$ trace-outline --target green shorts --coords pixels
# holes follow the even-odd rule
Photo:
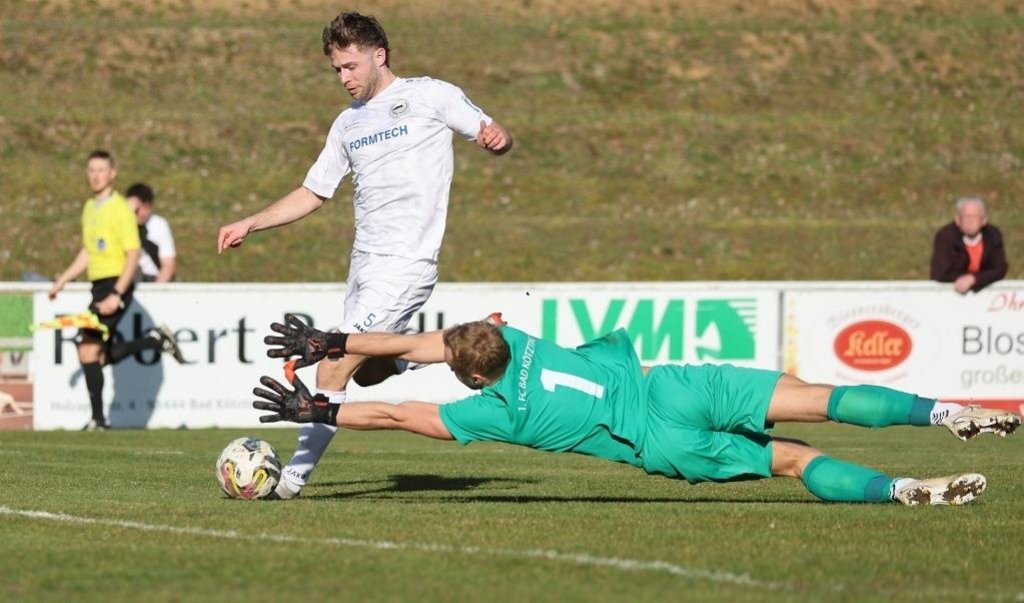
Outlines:
[[[653,367],[645,377],[648,408],[647,427],[641,455],[645,472],[676,478],[683,478],[692,483],[707,481],[729,481],[770,476],[772,455],[766,422],[768,407],[781,372],[724,365],[663,365]]]

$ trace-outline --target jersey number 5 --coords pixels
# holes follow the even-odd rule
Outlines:
[[[570,388],[599,399],[603,399],[604,388],[602,385],[575,375],[568,373],[546,369],[542,369],[540,376],[541,383],[545,390],[553,393],[558,386]]]

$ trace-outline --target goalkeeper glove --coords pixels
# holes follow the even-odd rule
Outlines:
[[[334,332],[327,333],[309,326],[293,314],[285,314],[285,324],[274,322],[269,327],[282,336],[267,335],[263,342],[270,346],[280,346],[266,350],[269,358],[283,358],[300,357],[293,363],[293,368],[297,369],[314,364],[326,358],[334,360],[344,356],[347,334]]]
[[[322,394],[312,395],[302,381],[296,377],[292,382],[295,390],[290,390],[283,384],[268,376],[262,376],[259,382],[270,390],[257,387],[253,389],[253,394],[262,399],[253,401],[254,409],[270,411],[275,414],[259,416],[260,423],[268,423],[282,421],[290,421],[300,423],[322,423],[335,426],[340,405],[330,403],[327,397]]]

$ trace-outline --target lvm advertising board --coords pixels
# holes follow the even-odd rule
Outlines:
[[[179,284],[141,288],[115,336],[129,339],[142,335],[152,324],[167,323],[177,335],[187,363],[181,365],[147,351],[105,369],[107,411],[114,426],[149,427],[245,427],[258,425],[258,412],[251,409],[251,390],[261,375],[282,376],[281,362],[266,358],[263,337],[271,332],[268,325],[288,312],[299,314],[319,328],[348,327],[342,322],[343,287],[333,285]],[[434,330],[501,311],[510,325],[566,346],[576,346],[620,327],[629,332],[642,363],[725,362],[773,369],[779,365],[779,291],[729,283],[600,283],[544,284],[440,284],[426,306],[410,321],[409,332]],[[89,404],[74,346],[74,330],[57,331],[37,330],[33,339],[36,429],[76,429],[89,418]],[[351,385],[348,399],[396,401],[412,399],[444,403],[471,394],[442,364],[413,371],[369,389]],[[88,302],[88,290],[76,285],[51,302],[42,291],[33,296],[36,321],[79,312]],[[308,385],[316,381],[312,367],[299,372]]]

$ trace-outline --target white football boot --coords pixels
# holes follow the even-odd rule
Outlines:
[[[958,438],[964,441],[971,439],[982,433],[993,433],[1002,437],[1014,432],[1021,423],[1021,417],[1009,411],[983,408],[977,405],[969,405],[962,410],[946,418],[941,424],[946,427]]]
[[[985,490],[987,483],[984,475],[968,473],[923,480],[913,480],[896,489],[894,499],[902,504],[910,506],[921,505],[961,505],[971,502]]]

